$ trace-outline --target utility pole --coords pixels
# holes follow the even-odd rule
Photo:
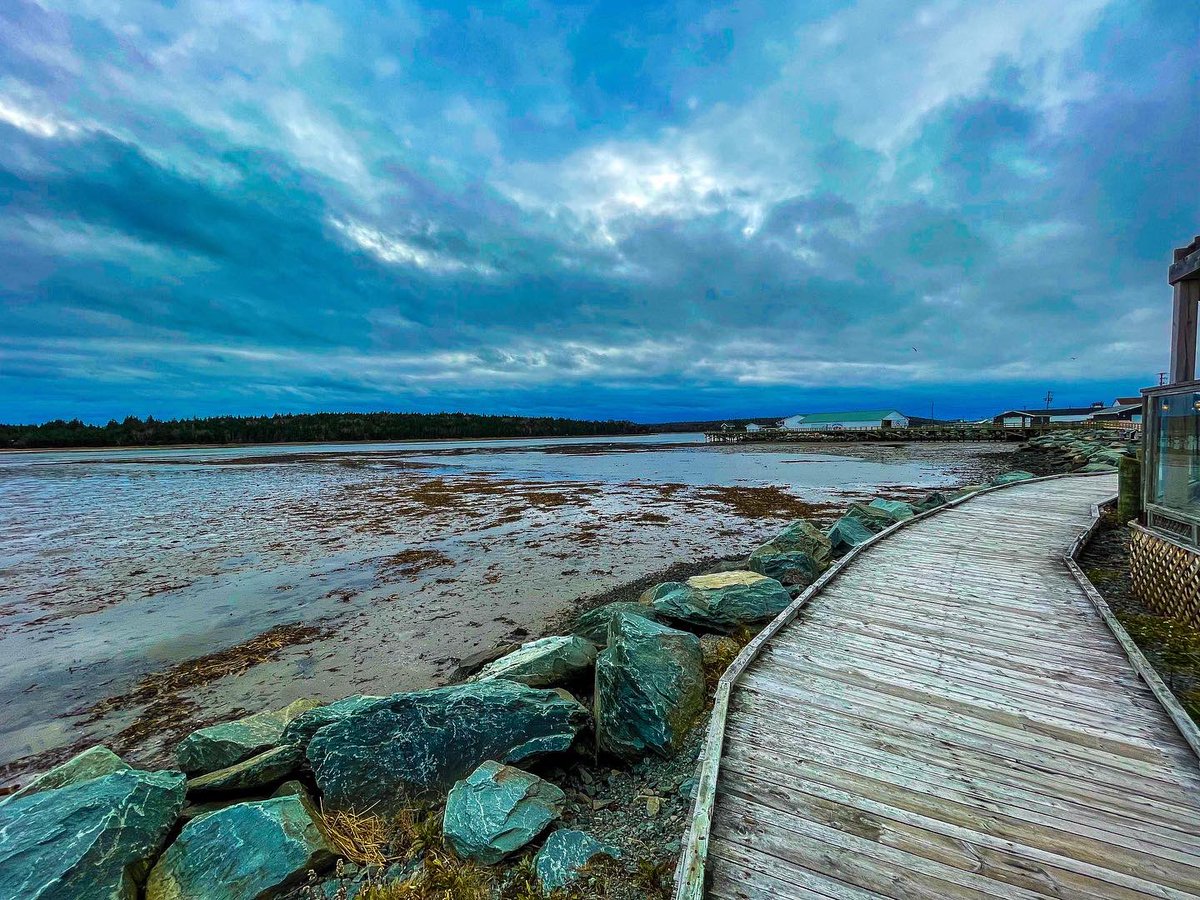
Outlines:
[[[1052,391],[1048,390],[1045,398],[1046,409],[1049,409],[1053,400],[1053,395]]]

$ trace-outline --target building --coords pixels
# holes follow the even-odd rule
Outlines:
[[[756,432],[761,431],[761,426],[756,423],[748,423],[745,427],[746,432]]]
[[[1090,419],[1096,421],[1117,421],[1138,424],[1142,421],[1143,405],[1140,398],[1132,402],[1122,402],[1119,397],[1115,405],[1094,411]]]
[[[1088,407],[1076,407],[1049,409],[1008,410],[993,417],[991,424],[1012,427],[1028,427],[1060,423],[1076,423],[1090,420],[1095,414],[1105,408],[1104,402],[1097,402]]]
[[[1200,382],[1196,378],[1197,321],[1200,304],[1200,234],[1188,246],[1176,250],[1167,275],[1173,290],[1172,343],[1168,384],[1142,390],[1145,406],[1141,483],[1143,512],[1139,520],[1131,523],[1130,571],[1133,590],[1140,600],[1156,612],[1200,628]]]
[[[789,430],[830,430],[855,429],[906,428],[910,425],[908,417],[895,409],[799,414],[786,418],[780,423],[780,427]]]

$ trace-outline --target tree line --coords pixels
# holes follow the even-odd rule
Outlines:
[[[87,424],[77,419],[69,421],[57,420],[35,425],[0,425],[0,447],[16,449],[195,444],[380,441],[439,439],[506,438],[613,435],[646,433],[649,429],[628,421],[593,421],[546,417],[473,415],[462,413],[325,413],[247,417],[228,416],[166,420],[130,416],[121,421],[112,420],[104,425]]]

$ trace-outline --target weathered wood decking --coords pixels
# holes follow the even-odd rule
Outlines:
[[[724,748],[710,759],[680,878],[679,898],[698,897],[705,867],[708,897],[720,898],[1069,898],[1200,897],[1200,768],[1192,746],[1134,667],[1145,664],[1133,647],[1133,663],[1085,588],[1073,576],[1063,555],[1092,522],[1092,505],[1115,492],[1114,478],[1046,479],[991,492],[898,530],[866,549],[816,591],[794,618],[764,639],[753,658],[728,684],[728,712],[721,730],[721,693],[709,747]],[[710,831],[703,797],[715,787]]]

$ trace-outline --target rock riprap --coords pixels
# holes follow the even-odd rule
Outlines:
[[[999,475],[992,479],[991,485],[1004,485],[1032,479],[1036,477],[1033,473],[1022,470],[1016,470]]]
[[[443,818],[443,834],[458,857],[489,865],[494,864],[528,844],[561,815],[566,796],[557,786],[522,770],[493,761],[486,761],[465,779],[456,783],[448,796]]]
[[[258,713],[250,716],[200,729],[187,736],[176,748],[176,760],[180,768],[190,775],[207,773],[227,768],[281,744],[286,728],[295,718],[319,705],[318,701],[298,700],[283,709]]]
[[[572,633],[589,641],[598,648],[602,649],[608,645],[609,628],[614,618],[623,613],[638,615],[651,620],[657,619],[649,605],[652,598],[644,598],[645,602],[640,603],[619,601],[600,606],[579,616]]]
[[[874,532],[870,529],[859,519],[845,514],[830,527],[828,534],[831,544],[833,554],[839,556],[868,541],[874,536]]]
[[[595,645],[579,636],[552,636],[523,644],[519,649],[487,665],[470,680],[479,681],[500,678],[534,687],[543,687],[565,683],[580,677],[590,670],[595,661],[597,650]]]
[[[265,900],[303,882],[309,870],[319,871],[331,864],[335,855],[300,797],[291,796],[232,805],[189,822],[155,865],[146,883],[146,900]]]
[[[570,829],[559,829],[549,835],[534,859],[535,872],[544,891],[549,893],[569,885],[578,878],[582,869],[595,858],[603,856],[618,860],[621,854],[617,848],[601,843],[585,833]]]
[[[69,760],[39,776],[18,791],[0,800],[0,804],[47,790],[56,789],[122,771],[130,770],[130,766],[108,748],[96,745],[78,754]]]
[[[878,533],[895,524],[895,520],[888,514],[879,508],[858,503],[852,503],[847,509],[845,516],[855,519],[873,533]]]
[[[947,495],[939,491],[935,491],[930,493],[913,505],[914,510],[919,513],[926,512],[944,505],[948,503],[950,499]]]
[[[588,720],[587,710],[564,692],[536,689],[501,679],[391,695],[318,730],[308,745],[307,756],[326,805],[335,809],[383,809],[445,790],[489,759],[507,763],[568,749]]]
[[[832,550],[829,538],[821,530],[806,520],[798,520],[773,538],[753,551],[747,563],[747,568],[762,575],[775,579],[786,585],[807,585],[816,579],[828,566]]]
[[[878,510],[893,522],[899,522],[911,518],[916,514],[912,505],[906,502],[876,498],[869,503],[869,508]]]
[[[769,621],[790,604],[791,596],[779,581],[751,571],[732,571],[689,578],[685,583],[665,583],[666,589],[658,593],[651,605],[659,618],[707,629],[729,631],[741,625]]]
[[[650,750],[665,756],[672,751],[691,726],[703,708],[705,689],[700,640],[696,636],[633,615],[623,614],[615,620],[611,629],[609,646],[597,658],[595,699],[599,745],[605,750],[628,759],[638,758]]]
[[[284,730],[279,745],[288,745],[306,749],[310,740],[318,730],[365,709],[386,698],[368,695],[352,695],[337,701],[312,708],[293,719]]]
[[[185,778],[181,772],[148,772],[130,769],[25,796],[0,805],[0,897],[27,900],[137,900],[150,863],[157,856],[185,802]]]
[[[190,779],[188,783],[188,793],[250,791],[269,786],[286,778],[298,768],[304,757],[303,750],[292,744],[271,749],[227,768]]]

